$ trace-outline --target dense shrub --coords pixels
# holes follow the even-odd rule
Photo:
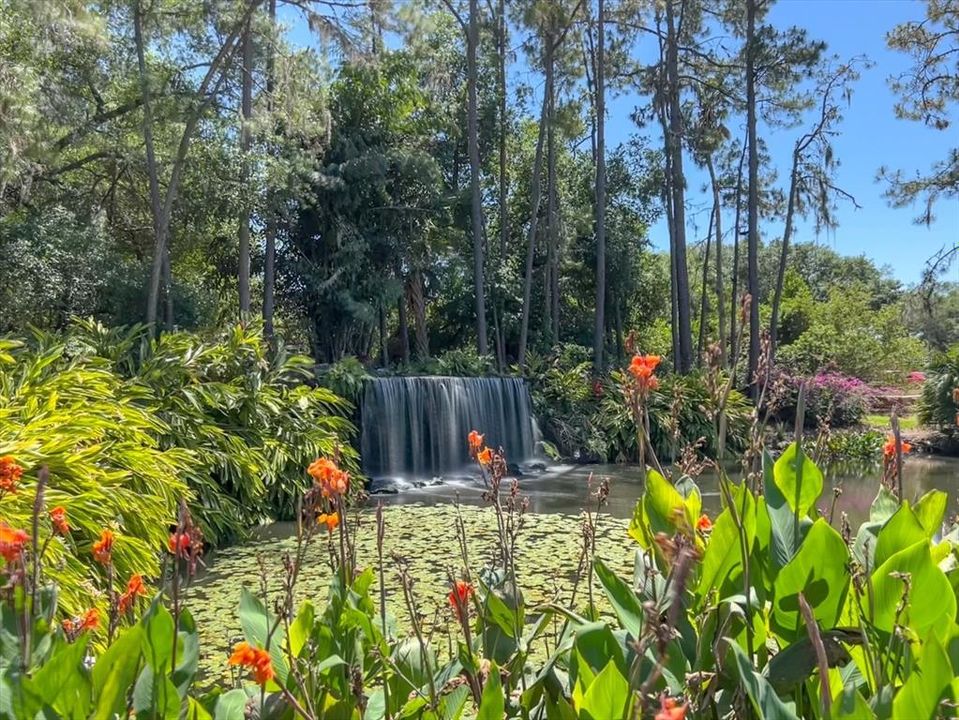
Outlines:
[[[41,466],[49,468],[49,481],[44,495],[48,507],[69,507],[70,539],[51,542],[47,548],[47,565],[52,578],[60,584],[61,604],[72,613],[89,603],[87,562],[92,545],[102,528],[112,527],[117,534],[114,557],[117,570],[124,578],[134,572],[156,575],[159,569],[156,552],[165,544],[179,498],[192,498],[185,481],[196,471],[196,454],[160,443],[173,429],[154,412],[149,389],[121,379],[102,362],[67,357],[64,342],[47,342],[32,347],[10,340],[0,342],[0,457],[8,456],[24,470],[16,491],[0,492],[0,519],[14,527],[29,527],[36,494],[36,479]]]
[[[348,442],[355,429],[346,418],[350,405],[326,388],[312,386],[312,359],[286,353],[282,348],[272,357],[257,325],[238,326],[206,336],[189,333],[169,333],[152,342],[143,328],[109,329],[92,322],[77,323],[67,342],[77,357],[100,363],[105,361],[132,386],[145,390],[143,404],[165,423],[157,436],[160,447],[189,449],[194,459],[183,477],[196,496],[195,514],[207,537],[219,541],[241,535],[252,525],[269,517],[291,517],[296,498],[307,482],[301,469],[319,455],[341,455],[345,464],[355,470],[355,452]]]
[[[806,393],[804,422],[807,427],[814,427],[821,423],[827,423],[833,427],[849,427],[860,423],[883,391],[868,384],[861,379],[833,371],[824,371],[811,376],[794,375],[779,368],[770,378],[767,404],[771,412],[780,419],[792,423],[796,413],[800,387],[805,383]]]
[[[919,422],[945,429],[954,429],[957,425],[957,414],[959,407],[954,398],[954,389],[959,387],[959,343],[943,353],[938,353],[933,357],[926,373],[918,406]]]
[[[354,356],[348,356],[330,365],[318,373],[317,382],[330,390],[335,394],[356,406],[360,400],[363,384],[370,376],[362,362]]]
[[[472,377],[489,375],[495,373],[495,365],[493,357],[480,355],[470,349],[451,349],[439,356],[431,366],[431,373],[443,376]]]

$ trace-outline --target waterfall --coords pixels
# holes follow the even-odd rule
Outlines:
[[[361,411],[361,455],[365,474],[371,477],[430,477],[467,466],[470,462],[467,447],[467,434],[474,429],[485,435],[487,445],[495,448],[504,447],[508,462],[521,462],[533,456],[536,437],[530,396],[524,380],[515,378],[396,377],[369,380],[365,385]]]

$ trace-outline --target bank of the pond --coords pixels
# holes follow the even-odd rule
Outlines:
[[[208,560],[208,569],[185,594],[185,601],[200,628],[201,644],[200,669],[207,679],[230,675],[226,662],[231,644],[242,638],[237,609],[242,585],[258,593],[262,567],[271,598],[281,592],[284,555],[295,551],[294,526],[286,522],[263,527],[254,541],[221,550]],[[384,508],[387,533],[384,544],[388,609],[405,632],[412,626],[400,593],[394,554],[407,559],[416,582],[414,589],[423,621],[438,635],[434,640],[442,650],[446,645],[446,628],[453,620],[447,600],[449,572],[458,573],[462,564],[454,527],[456,508],[450,503],[427,505],[413,503]],[[582,546],[582,519],[577,513],[527,513],[517,547],[518,576],[528,606],[555,600],[568,605]],[[492,508],[465,505],[460,509],[469,539],[470,565],[474,572],[490,563],[497,533]],[[597,527],[597,553],[626,577],[631,573],[635,544],[626,536],[627,521],[603,513]],[[326,540],[320,535],[310,550],[298,584],[297,602],[312,598],[319,607],[325,602],[330,570]],[[376,566],[376,528],[372,507],[358,513],[359,527],[355,535],[360,567]],[[581,588],[576,605],[581,608],[586,595]],[[587,496],[583,489],[581,505]]]

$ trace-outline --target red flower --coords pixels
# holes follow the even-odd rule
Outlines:
[[[660,710],[655,716],[655,720],[684,720],[686,715],[687,703],[679,705],[675,699],[664,696],[661,697],[661,706]]]
[[[100,617],[98,608],[92,608],[87,610],[82,617],[79,628],[81,631],[86,630],[93,630],[99,627]]]
[[[484,440],[484,436],[474,429],[468,435],[468,444],[471,455],[475,455],[482,448]]]
[[[452,589],[448,596],[448,600],[459,617],[461,612],[461,608],[466,609],[469,598],[474,594],[474,588],[469,582],[462,580],[456,580]]]
[[[883,446],[883,455],[886,460],[890,460],[896,457],[896,441],[894,436],[890,435]],[[901,444],[902,455],[911,452],[912,448],[911,444],[903,441]]]
[[[95,560],[105,566],[109,565],[112,561],[112,551],[115,538],[115,534],[110,529],[102,529],[100,539],[93,544],[92,551]]]
[[[189,535],[185,533],[172,533],[168,540],[168,548],[171,554],[177,557],[187,557],[191,544]]]
[[[57,506],[52,509],[49,514],[55,532],[60,535],[66,536],[70,531],[66,510],[63,506]]]
[[[657,367],[661,361],[661,357],[657,355],[635,355],[630,363],[629,370],[635,380],[637,387],[641,392],[645,392],[655,390],[659,387],[659,381],[654,374]]]
[[[326,458],[318,458],[308,467],[307,471],[321,489],[323,496],[329,498],[345,494],[349,485],[349,473],[339,469],[335,462]]]
[[[234,647],[234,651],[228,661],[229,665],[249,667],[255,680],[261,686],[273,679],[274,675],[270,654],[265,650],[253,647],[246,642],[241,642]]]
[[[11,455],[0,457],[0,494],[7,492],[15,493],[22,475],[23,469]]]
[[[125,614],[129,609],[133,607],[135,601],[138,596],[147,596],[147,591],[140,574],[133,574],[128,582],[126,590],[119,598],[118,603],[118,610],[120,614]]]
[[[491,449],[487,447],[482,449],[476,456],[477,460],[481,465],[485,466],[489,466],[492,462],[493,455]]]
[[[704,512],[698,519],[696,525],[697,529],[703,532],[707,532],[711,530],[713,526],[711,519]]]
[[[6,523],[0,522],[0,554],[8,564],[12,563],[20,557],[26,544],[30,541],[30,536],[23,530],[10,528]]]

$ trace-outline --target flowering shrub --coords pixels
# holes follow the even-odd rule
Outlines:
[[[771,373],[768,405],[773,412],[786,421],[792,420],[795,416],[800,385],[806,385],[805,423],[809,428],[823,422],[833,427],[849,427],[860,423],[877,399],[888,391],[873,386],[858,378],[831,371],[822,371],[810,377],[794,375],[783,369],[778,369]]]

